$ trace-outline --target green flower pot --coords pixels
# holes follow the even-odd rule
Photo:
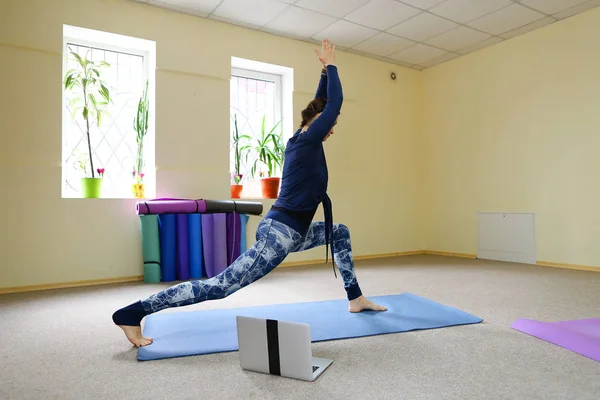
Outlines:
[[[102,178],[81,178],[82,198],[100,198],[101,194]]]

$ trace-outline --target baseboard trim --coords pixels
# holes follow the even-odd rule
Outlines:
[[[540,266],[557,268],[577,270],[597,272],[600,272],[600,266],[595,267],[595,266],[582,265],[574,264],[559,263],[544,261],[537,261],[536,264]]]
[[[462,253],[446,252],[442,251],[424,250],[421,254],[432,255],[450,257],[466,258],[471,259],[475,259],[477,258],[476,254]]]
[[[411,251],[390,253],[386,253],[374,254],[370,255],[354,256],[355,261],[375,259],[379,259],[395,257],[415,255],[420,255],[424,253],[421,249],[416,251]],[[279,267],[286,267],[303,266],[323,264],[327,261],[323,258],[321,259],[316,259],[296,261],[286,262],[282,263]],[[331,259],[328,261],[331,262]]]
[[[68,288],[132,282],[143,281],[144,276],[129,276],[125,277],[102,279],[66,282],[3,288],[0,288],[0,295],[5,294],[36,291]],[[411,251],[355,256],[355,261],[418,255],[430,255],[471,259],[477,259],[476,254],[459,253],[429,250],[417,250]],[[540,266],[585,271],[600,272],[600,267],[573,264],[559,263],[544,261],[537,261],[536,265]],[[288,267],[317,265],[325,263],[325,258],[317,259],[287,262],[282,263],[279,267]]]
[[[600,266],[593,266],[573,264],[560,263],[545,261],[537,261],[535,265],[547,267],[559,268],[566,269],[588,271],[596,272],[600,272]],[[476,254],[461,253],[443,252],[439,251],[425,250],[421,254],[432,255],[464,258],[471,259],[478,259]]]
[[[5,294],[36,291],[70,288],[76,287],[91,286],[119,283],[135,282],[143,280],[143,276],[126,276],[128,277],[113,278],[92,280],[76,281],[56,283],[22,286],[5,288],[0,288],[0,295]]]

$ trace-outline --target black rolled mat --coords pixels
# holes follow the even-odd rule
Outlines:
[[[262,214],[263,210],[263,206],[261,202],[240,201],[230,200],[205,200],[206,204],[206,213],[218,213],[231,212],[235,211],[242,214],[258,215]]]

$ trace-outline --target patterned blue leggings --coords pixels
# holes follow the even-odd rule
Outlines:
[[[325,245],[325,226],[323,222],[313,222],[304,237],[286,225],[270,218],[265,218],[257,228],[255,244],[250,248],[221,273],[209,279],[203,280],[195,280],[181,283],[159,292],[143,300],[142,304],[146,313],[153,313],[167,308],[184,306],[209,300],[222,299],[265,276],[274,269],[292,252],[297,252]],[[334,259],[341,273],[349,301],[362,295],[355,276],[349,229],[344,224],[334,224],[333,235],[333,242],[335,255]]]

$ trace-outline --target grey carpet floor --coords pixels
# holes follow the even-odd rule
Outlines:
[[[366,296],[411,292],[485,318],[481,324],[319,343],[313,344],[313,355],[334,358],[334,364],[315,382],[311,383],[243,371],[239,368],[237,352],[144,362],[136,361],[137,350],[131,347],[120,330],[112,324],[110,317],[114,310],[168,286],[137,283],[44,291],[0,296],[0,399],[13,400],[38,399],[145,399],[429,399],[600,399],[600,363],[511,329],[510,325],[515,319],[525,317],[550,321],[600,316],[600,274],[504,263],[428,256],[415,256],[357,262],[357,276]],[[162,312],[185,312],[204,309],[344,298],[341,280],[335,280],[330,266],[323,266],[282,268],[226,299]]]

